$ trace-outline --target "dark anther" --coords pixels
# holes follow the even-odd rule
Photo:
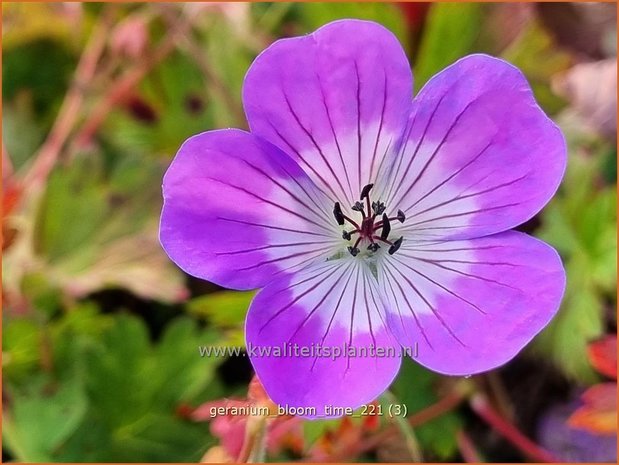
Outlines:
[[[359,253],[359,249],[356,247],[348,246],[348,250],[353,257],[355,256]]]
[[[366,184],[368,185],[364,186],[362,190],[360,195],[360,199],[362,200],[367,197],[369,193],[373,186],[373,184]]]
[[[391,246],[388,251],[389,254],[392,255],[399,249],[402,243],[403,239],[402,235],[400,238],[395,241],[394,242]]]
[[[398,210],[397,214],[397,218],[402,224],[405,221],[406,217],[403,211],[402,210]]]
[[[376,252],[380,247],[381,246],[377,243],[373,242],[366,248],[372,252]]]
[[[342,236],[343,239],[347,240],[351,240],[351,233],[346,231],[343,231]]]
[[[336,202],[334,206],[333,213],[336,220],[339,225],[344,225],[345,222],[344,215],[341,209],[339,202]]]
[[[372,209],[374,212],[376,216],[382,215],[385,210],[385,204],[381,202],[373,202],[372,205]]]
[[[351,209],[355,211],[364,212],[364,207],[362,202],[357,201],[351,208]]]
[[[386,214],[383,214],[382,219],[382,229],[380,237],[384,240],[388,238],[391,228],[390,222]]]

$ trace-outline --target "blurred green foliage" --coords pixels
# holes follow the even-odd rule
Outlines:
[[[219,290],[191,280],[171,263],[159,246],[157,234],[162,173],[180,144],[191,135],[217,127],[246,127],[242,111],[241,92],[244,74],[255,56],[276,38],[307,33],[331,20],[352,17],[377,21],[393,31],[409,52],[418,90],[431,76],[465,54],[480,52],[498,54],[518,66],[527,76],[542,107],[559,122],[566,135],[570,155],[567,175],[558,195],[535,220],[531,232],[558,248],[568,273],[567,293],[559,314],[522,357],[553,362],[559,374],[577,387],[597,381],[585,353],[587,343],[616,327],[616,136],[581,130],[581,121],[564,117],[572,110],[570,100],[557,95],[552,82],[581,58],[558,40],[530,6],[443,3],[426,6],[371,3],[315,3],[200,4],[172,5],[43,4],[36,3],[3,5],[3,146],[18,180],[25,177],[55,120],[94,25],[110,17],[109,42],[91,82],[81,83],[84,101],[57,162],[42,188],[22,191],[20,205],[5,222],[6,231],[15,230],[15,240],[6,246],[3,262],[3,337],[4,453],[16,461],[197,462],[216,441],[208,424],[192,420],[187,413],[206,400],[237,396],[247,389],[243,373],[229,381],[223,365],[231,362],[234,370],[244,370],[239,361],[199,357],[198,345],[243,345],[244,317],[254,293]],[[391,391],[414,414],[438,402],[451,381],[406,360]],[[467,425],[467,410],[458,408],[413,429],[426,458],[449,461],[460,458],[455,434]],[[81,128],[128,71],[147,65],[166,40],[170,51],[113,105],[87,144],[76,144]],[[305,422],[303,426],[306,450],[337,432],[340,420]],[[140,52],[132,55],[113,42],[119,37],[117,25],[128,18],[145,23],[146,36],[124,38]],[[188,32],[173,41],[170,16],[190,27]],[[504,32],[504,18],[521,15],[526,8],[522,22]],[[382,426],[393,423],[383,417]]]
[[[452,3],[436,4],[429,12],[425,27],[426,31],[422,38],[415,64],[415,86],[418,90],[435,74],[458,59],[474,51],[483,19],[483,5],[476,3],[470,3],[459,5]]]
[[[199,402],[219,393],[214,377],[217,360],[197,357],[198,344],[214,344],[219,338],[214,331],[199,330],[192,320],[182,317],[172,321],[157,344],[151,343],[145,323],[136,318],[122,313],[113,318],[99,313],[93,304],[83,304],[61,319],[44,325],[10,324],[5,331],[3,350],[8,362],[4,372],[9,402],[15,407],[3,417],[4,435],[7,446],[19,461],[197,461],[211,441],[206,427],[183,418],[178,411],[179,406]],[[38,347],[51,349],[44,360]],[[42,373],[34,369],[37,364],[45,365]]]
[[[587,343],[601,337],[606,330],[606,318],[613,318],[616,299],[617,270],[616,266],[617,246],[617,231],[616,222],[617,200],[616,186],[605,183],[602,173],[607,152],[613,152],[609,145],[596,143],[589,147],[591,142],[580,141],[585,144],[582,151],[571,154],[564,183],[561,190],[553,202],[544,210],[538,236],[553,244],[562,255],[567,272],[567,288],[561,311],[549,326],[536,341],[535,348],[555,361],[565,373],[581,381],[593,382],[597,377],[587,358]],[[584,148],[592,149],[592,153],[587,154]]]

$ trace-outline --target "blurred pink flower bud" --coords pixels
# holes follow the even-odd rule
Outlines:
[[[117,25],[112,32],[112,36],[110,42],[112,51],[119,55],[131,58],[138,58],[144,50],[148,39],[148,33],[147,26],[143,18],[135,17],[131,17],[124,20]]]

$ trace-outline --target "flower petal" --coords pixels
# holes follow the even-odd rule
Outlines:
[[[406,56],[396,37],[389,31],[376,23],[358,20],[342,20],[327,24],[308,36],[280,40],[274,43],[257,57],[246,75],[243,92],[244,107],[252,131],[277,145],[293,157],[316,183],[335,201],[351,204],[358,198],[361,188],[372,181],[385,154],[402,132],[411,109],[412,93],[412,76]]]
[[[389,303],[388,324],[403,345],[410,346],[417,344],[417,361],[432,370],[451,375],[467,375],[492,369],[509,361],[539,332],[543,329],[557,311],[565,288],[565,272],[556,251],[544,243],[522,233],[511,231],[473,240],[424,242],[404,242],[399,251],[378,267],[378,277],[383,296]]]
[[[421,236],[456,238],[460,239],[477,237],[507,230],[529,219],[543,207],[556,191],[563,175],[566,163],[566,146],[560,130],[537,105],[527,81],[518,69],[502,60],[483,55],[471,55],[458,61],[431,79],[415,98],[414,107],[403,143],[398,152],[392,155],[380,176],[379,184],[384,187],[382,195],[389,207],[402,209],[408,216],[403,229]]]
[[[160,240],[169,257],[189,274],[235,289],[249,289],[262,286],[278,274],[330,256],[340,234],[326,199],[294,161],[271,144],[244,131],[231,129],[203,133],[187,140],[180,149],[165,175],[163,183],[164,204],[160,227]]]
[[[278,404],[304,408],[315,408],[316,412],[304,412],[305,417],[334,416],[325,410],[325,406],[348,407],[355,408],[373,400],[387,388],[397,373],[401,360],[399,346],[386,326],[375,278],[362,261],[350,257],[315,265],[295,275],[290,275],[272,282],[257,294],[249,310],[246,322],[246,337],[249,354],[256,373],[270,397]],[[305,350],[306,356],[301,352],[284,356],[274,356],[274,348],[287,346]],[[371,346],[380,347],[384,357],[372,357]],[[344,344],[355,349],[357,357],[345,350]],[[317,350],[329,350],[318,356]],[[332,356],[339,349],[340,356]]]

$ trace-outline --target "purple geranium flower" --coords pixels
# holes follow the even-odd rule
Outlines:
[[[255,347],[304,347],[314,352],[309,356],[250,355],[257,374],[273,401],[297,407],[316,407],[318,416],[325,405],[356,407],[370,401],[386,389],[397,374],[401,361],[400,352],[395,356],[316,356],[317,347],[381,347],[384,355],[402,347],[415,348],[417,362],[432,370],[449,375],[467,375],[489,370],[510,360],[548,323],[558,309],[565,285],[565,274],[558,254],[546,244],[521,232],[507,231],[534,216],[556,192],[566,166],[566,148],[561,132],[537,105],[528,83],[519,70],[505,61],[485,55],[466,56],[438,74],[412,99],[412,75],[405,53],[392,33],[376,23],[354,20],[331,22],[308,36],[279,40],[259,55],[244,78],[243,101],[251,132],[233,129],[204,132],[185,141],[165,175],[160,237],[167,254],[187,273],[233,289],[262,288],[253,301],[246,320],[246,342]]]

